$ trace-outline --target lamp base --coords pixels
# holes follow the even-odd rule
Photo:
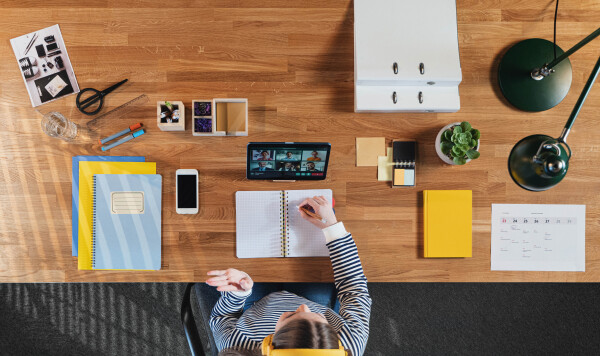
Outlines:
[[[551,62],[554,58],[554,43],[543,39],[527,39],[516,44],[508,50],[500,62],[498,72],[498,81],[503,94],[508,101],[517,108],[525,111],[536,112],[547,110],[559,104],[568,93],[572,80],[572,70],[570,61],[567,57],[554,67],[555,72],[540,80],[533,79],[531,75],[533,70]],[[564,54],[563,50],[556,46],[556,56]]]
[[[538,152],[542,143],[555,139],[546,135],[531,135],[520,140],[513,148],[510,153],[508,160],[508,167],[509,173],[514,182],[522,188],[531,191],[544,191],[553,187],[562,181],[566,174],[568,167],[568,159],[570,155],[570,149],[564,144],[569,151],[563,149],[558,155],[564,162],[565,167],[561,174],[554,176],[549,176],[543,173],[543,167],[534,162],[534,157]]]

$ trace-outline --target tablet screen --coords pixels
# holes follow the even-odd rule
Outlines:
[[[263,143],[249,143],[247,150],[247,179],[288,180],[322,180],[326,178],[329,156],[331,147],[329,143],[282,143],[265,142]]]

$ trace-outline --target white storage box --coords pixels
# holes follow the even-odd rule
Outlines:
[[[457,112],[460,108],[460,100],[457,86],[436,87],[430,86],[365,86],[356,86],[355,106],[363,112]]]
[[[355,29],[355,111],[360,112],[364,111],[455,112],[460,108],[460,98],[458,94],[458,86],[462,79],[462,74],[460,64],[457,32],[456,5],[454,0],[422,0],[418,1],[398,0],[354,0]],[[393,92],[396,92],[396,101],[393,100]]]

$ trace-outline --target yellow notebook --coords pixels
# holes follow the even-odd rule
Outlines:
[[[92,218],[93,212],[92,202],[93,174],[156,174],[156,162],[116,162],[94,161],[81,161],[79,164],[79,219],[78,234],[79,238],[78,249],[78,268],[85,270],[92,270],[92,226],[93,222]]]
[[[472,191],[468,190],[427,190],[423,191],[424,203],[424,257],[472,257]]]

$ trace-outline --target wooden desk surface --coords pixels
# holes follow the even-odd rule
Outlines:
[[[573,83],[567,98],[555,108],[541,113],[524,113],[509,106],[501,96],[496,79],[498,56],[516,41],[533,37],[552,39],[553,2],[512,0],[458,0],[458,27],[463,81],[460,88],[462,110],[453,114],[357,114],[353,112],[353,10],[351,1],[246,1],[176,0],[165,2],[137,1],[133,6],[117,0],[55,1],[45,3],[9,0],[2,2],[0,82],[0,282],[161,281],[204,281],[206,270],[231,266],[247,271],[258,281],[332,281],[332,274],[328,258],[238,260],[235,256],[235,191],[240,190],[331,188],[337,201],[337,214],[354,236],[369,281],[600,281],[600,132],[597,128],[600,105],[600,83],[593,88],[568,140],[574,152],[566,180],[550,191],[535,194],[518,188],[511,180],[505,167],[510,149],[521,138],[538,132],[558,136],[599,54],[600,40],[596,40],[572,56]],[[156,161],[163,178],[163,217],[162,270],[157,272],[110,272],[78,271],[76,260],[71,254],[71,156],[102,154],[94,139],[140,120],[149,134],[110,151],[111,155],[144,155],[148,161]],[[128,118],[106,123],[98,132],[83,132],[75,145],[44,136],[40,128],[40,119],[31,106],[8,39],[59,23],[80,87],[103,88],[126,77],[130,82],[107,97],[106,105],[115,107],[145,92],[151,101]],[[586,273],[520,272],[490,272],[491,203],[559,203],[586,204]],[[422,259],[422,191],[426,189],[473,189],[473,259]],[[333,147],[328,181],[313,183],[252,182],[245,180],[245,148],[248,141],[330,141]],[[183,100],[189,114],[193,98],[238,97],[249,98],[249,137],[193,138],[188,115],[185,132],[162,132],[156,127],[155,106],[158,100]],[[378,182],[376,167],[355,167],[355,137],[384,136],[388,139],[418,139],[417,187],[391,190],[389,183]],[[447,123],[467,120],[482,131],[481,158],[462,167],[445,166],[435,154],[433,142],[439,129]],[[600,15],[600,3],[593,0],[560,3],[557,41],[565,50],[597,28]],[[196,215],[176,215],[174,205],[174,175],[177,168],[197,168],[200,173],[200,212]],[[74,108],[74,95],[39,108],[42,112],[59,110],[81,125],[87,121]]]

